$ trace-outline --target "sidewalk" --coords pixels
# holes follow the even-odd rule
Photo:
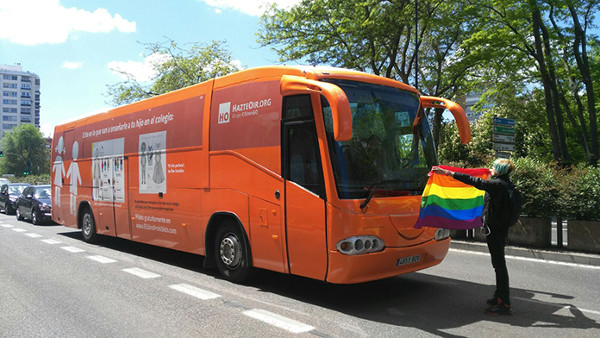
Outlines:
[[[566,250],[548,250],[533,248],[527,248],[511,246],[507,246],[504,253],[508,256],[513,256],[563,262],[596,266],[600,266],[600,255],[565,251]],[[482,242],[452,239],[450,247],[454,249],[482,252],[488,252],[487,244]]]

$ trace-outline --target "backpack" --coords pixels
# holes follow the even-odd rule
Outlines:
[[[509,227],[511,227],[516,224],[522,211],[523,200],[522,199],[522,195],[518,189],[512,183],[501,181],[505,187],[507,191],[508,202],[504,205],[508,205],[509,209],[508,211]]]

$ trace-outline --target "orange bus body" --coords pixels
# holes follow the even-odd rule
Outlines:
[[[57,126],[52,147],[52,218],[56,223],[75,228],[84,227],[84,238],[91,239],[86,224],[92,224],[93,234],[117,237],[205,256],[205,265],[220,264],[225,277],[235,281],[245,278],[227,273],[246,261],[246,268],[258,268],[298,275],[334,283],[357,283],[390,277],[422,269],[440,263],[448,252],[450,238],[434,228],[413,229],[420,209],[421,193],[398,196],[376,196],[361,209],[364,198],[340,198],[336,185],[336,179],[326,133],[322,102],[328,101],[332,111],[336,139],[347,140],[353,135],[348,100],[335,84],[321,84],[324,80],[335,79],[391,87],[418,97],[417,90],[398,82],[368,74],[335,68],[327,69],[308,67],[265,67],[240,72]],[[305,98],[310,104],[286,109],[286,114],[312,109],[316,142],[322,193],[317,193],[289,179],[286,170],[295,171],[296,162],[286,156],[288,138],[301,133],[293,125],[282,123],[283,103],[293,101],[287,97]],[[362,254],[349,254],[342,249],[345,238],[356,246],[365,243],[383,246]],[[452,107],[465,142],[470,132],[461,108]],[[421,108],[453,104],[446,100],[428,97],[420,100]]]

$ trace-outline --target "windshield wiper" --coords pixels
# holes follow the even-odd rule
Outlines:
[[[362,204],[361,202],[360,208],[363,209],[368,205],[375,193],[377,185],[382,182],[378,182],[371,184],[367,191],[367,195],[365,201],[364,200]]]
[[[364,201],[360,204],[360,208],[363,209],[367,207],[377,190],[377,187],[385,183],[409,183],[413,182],[412,180],[400,179],[390,179],[388,180],[384,180],[376,182],[370,185],[367,191],[367,195],[365,201]],[[410,189],[403,189],[403,191],[423,191],[420,189],[412,189],[408,188]]]

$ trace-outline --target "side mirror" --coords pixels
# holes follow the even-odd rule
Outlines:
[[[327,100],[331,107],[332,113],[334,137],[336,141],[349,141],[352,137],[352,117],[349,102],[343,90],[334,84],[307,79],[299,76],[287,75],[283,75],[280,84],[280,91],[283,96],[305,94],[319,94],[324,96]]]
[[[458,129],[461,143],[465,144],[469,143],[471,139],[471,135],[470,126],[468,119],[464,111],[461,106],[454,102],[446,99],[436,97],[426,96],[420,96],[421,102],[424,108],[436,108],[447,109],[451,112],[455,119]]]

